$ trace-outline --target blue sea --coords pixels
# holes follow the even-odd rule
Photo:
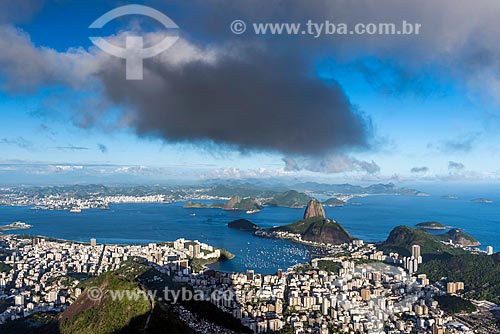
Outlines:
[[[255,237],[250,233],[227,228],[227,224],[234,219],[245,218],[264,228],[288,224],[302,218],[303,209],[266,207],[261,212],[249,215],[243,212],[224,211],[219,209],[183,209],[184,202],[168,204],[115,204],[108,210],[86,210],[78,214],[62,211],[33,210],[28,207],[0,207],[0,224],[22,221],[34,226],[31,230],[13,231],[8,233],[23,233],[79,241],[88,241],[94,237],[101,243],[136,244],[174,240],[181,237],[198,240],[214,246],[225,248],[237,256],[234,259],[216,264],[215,268],[225,271],[244,271],[250,268],[262,273],[274,273],[279,268],[285,269],[291,265],[309,260],[311,255],[308,247],[283,240],[266,239]],[[359,205],[349,204],[343,207],[325,208],[328,217],[335,219],[356,237],[368,241],[384,241],[394,227],[400,225],[412,226],[423,221],[435,220],[447,225],[460,228],[477,238],[482,244],[481,248],[491,245],[496,251],[500,250],[500,196],[482,194],[475,196],[471,194],[460,195],[459,199],[445,199],[437,195],[426,197],[394,196],[370,196],[354,199]],[[475,203],[470,200],[478,197],[486,197],[493,200],[493,203]]]

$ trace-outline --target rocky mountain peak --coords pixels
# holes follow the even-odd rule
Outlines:
[[[323,207],[321,203],[316,199],[311,199],[308,204],[304,213],[304,219],[306,219],[314,217],[326,218],[325,212]]]
[[[236,195],[237,196],[233,196],[224,206],[224,209],[228,210],[233,209],[235,205],[241,202],[242,198],[240,196]]]

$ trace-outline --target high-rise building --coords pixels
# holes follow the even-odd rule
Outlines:
[[[90,241],[90,245],[92,246],[96,246],[96,239],[95,238],[91,238]]]
[[[420,245],[412,245],[412,257],[416,259],[417,259],[421,256],[421,252]]]
[[[410,274],[416,273],[418,270],[418,260],[412,257],[407,257],[403,258],[403,264],[405,269],[407,269]]]
[[[276,314],[281,315],[283,311],[283,304],[281,299],[277,299],[275,305],[275,310]]]
[[[486,250],[487,254],[488,255],[492,255],[493,253],[493,247],[491,246],[487,246]]]
[[[447,285],[447,293],[452,294],[456,293],[456,284],[453,282],[448,282]]]
[[[427,274],[419,274],[417,277],[420,282],[420,284],[421,284],[425,286],[429,285],[429,280],[426,275]]]
[[[330,307],[330,301],[326,298],[324,298],[322,302],[322,308],[321,306],[322,312],[322,314],[326,316],[327,314],[328,316],[328,311]]]
[[[371,295],[370,293],[370,289],[362,289],[361,292],[361,297],[363,301],[367,301],[370,300]]]
[[[277,271],[277,275],[279,279],[281,279],[283,274],[283,273],[282,269],[278,269]]]
[[[56,291],[50,291],[47,296],[46,298],[49,303],[51,302],[55,302],[57,301],[57,297],[58,295]]]
[[[432,334],[444,334],[444,328],[440,326],[436,325],[438,324],[433,324],[432,329]]]
[[[201,248],[199,244],[195,244],[197,245],[194,245],[193,252],[193,256],[194,258],[198,258],[199,257],[201,252]]]
[[[15,305],[18,306],[23,306],[24,304],[24,296],[22,295],[16,295],[14,299],[15,299]]]

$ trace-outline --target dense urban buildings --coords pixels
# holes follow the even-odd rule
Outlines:
[[[90,244],[47,240],[43,238],[29,238],[12,235],[1,235],[0,240],[2,250],[8,252],[5,263],[12,268],[0,274],[0,298],[12,298],[15,303],[0,314],[1,323],[29,316],[35,312],[62,311],[85,291],[78,287],[78,279],[118,269],[122,263],[134,258],[144,258],[151,264],[177,281],[187,283],[221,309],[231,314],[256,333],[274,332],[288,328],[295,334],[310,332],[325,334],[333,331],[371,333],[473,333],[473,329],[443,311],[436,300],[436,296],[459,293],[464,287],[463,282],[448,282],[446,286],[431,285],[425,274],[412,275],[421,261],[420,246],[412,245],[412,257],[402,258],[393,253],[389,256],[381,254],[373,245],[356,240],[349,244],[335,246],[343,256],[315,259],[308,268],[298,265],[285,271],[280,270],[274,275],[262,275],[249,270],[245,273],[231,273],[197,270],[190,266],[190,259],[214,260],[220,257],[220,250],[201,242],[178,239],[171,243],[132,246],[103,245],[92,239]],[[175,309],[187,321],[191,318],[190,313],[180,306]],[[325,261],[335,266],[336,270],[321,269]],[[223,293],[226,298],[215,298],[215,292]],[[393,265],[399,260],[400,267]]]

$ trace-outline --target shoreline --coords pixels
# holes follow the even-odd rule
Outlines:
[[[32,239],[38,238],[53,242],[62,243],[71,243],[87,245],[91,245],[91,242],[79,241],[59,238],[49,237],[41,235],[28,235],[21,233],[9,233],[5,234],[0,231],[0,235],[9,235],[21,238],[25,238]],[[219,262],[229,261],[235,258],[237,256],[232,253],[224,248],[212,246],[215,250],[216,249],[220,251],[220,258],[213,258],[214,262],[208,259],[204,259],[204,261],[210,261],[202,265],[203,266]],[[131,244],[109,243],[97,243],[95,247],[102,246],[139,246],[137,245],[144,246],[150,243],[163,244],[174,243],[174,241],[159,241],[157,242],[149,242],[138,244]]]

